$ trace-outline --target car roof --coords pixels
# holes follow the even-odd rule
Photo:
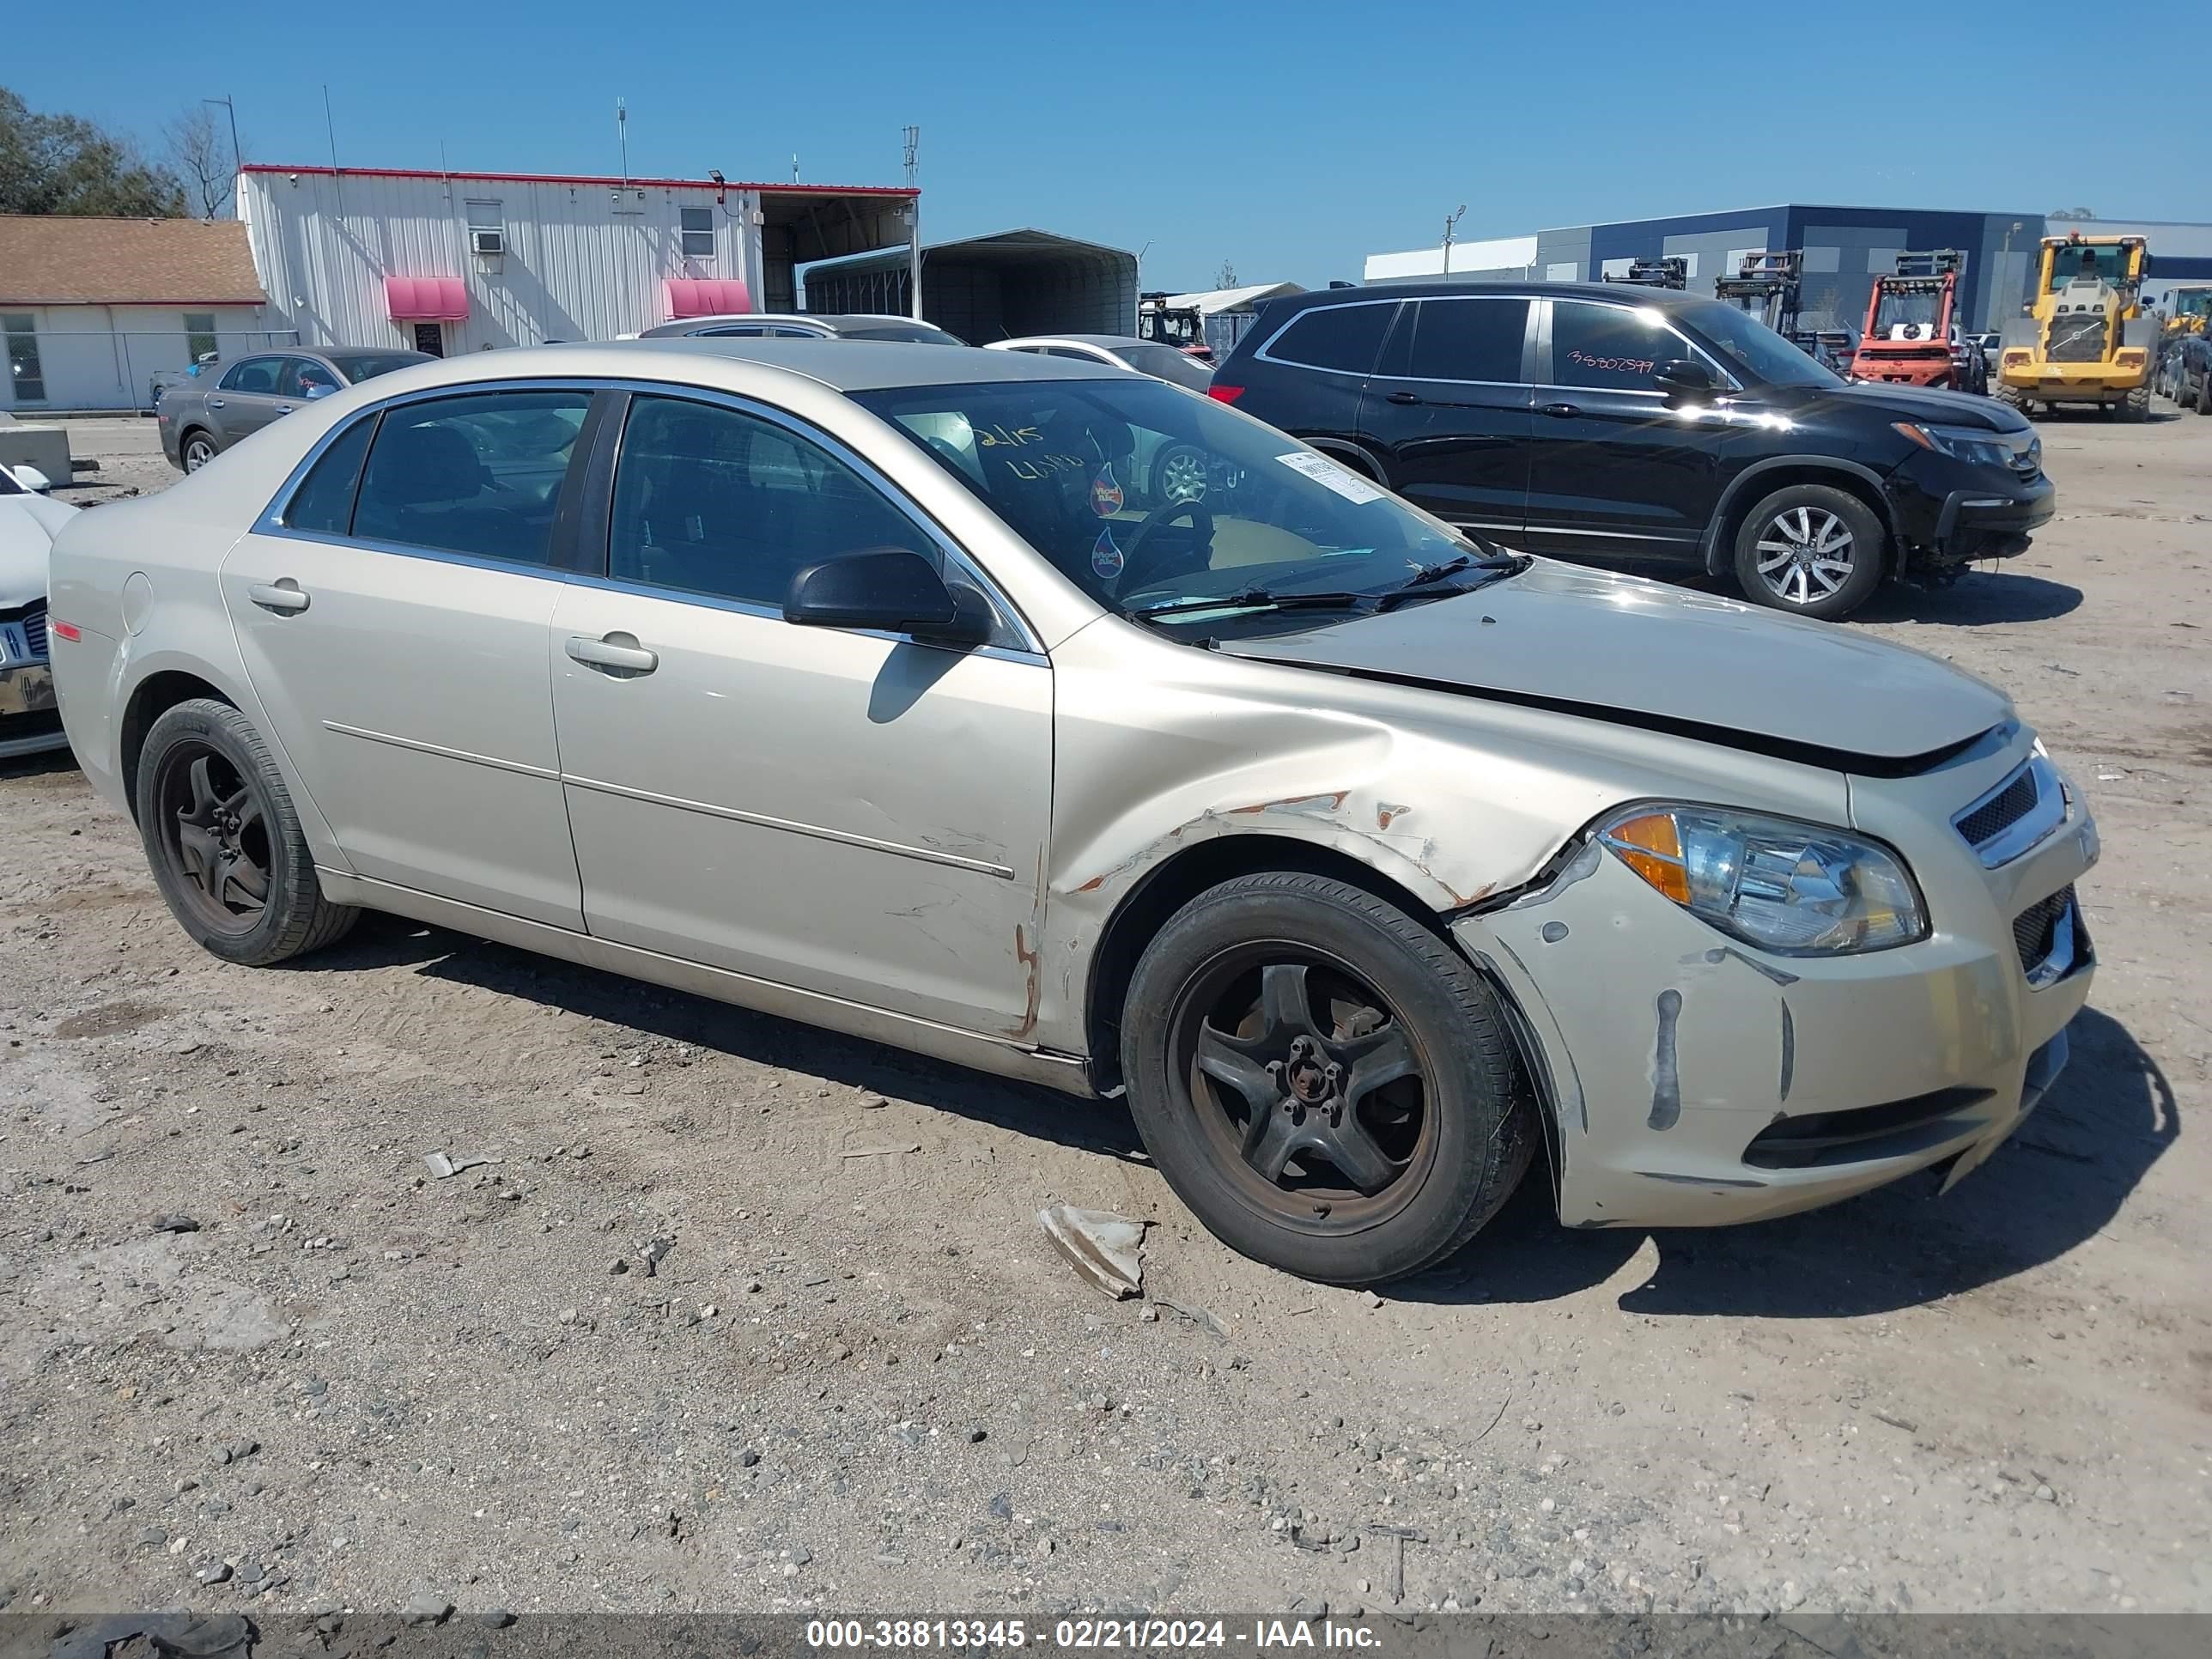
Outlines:
[[[1138,337],[1110,334],[1078,333],[1062,333],[1021,337],[993,343],[994,349],[1006,349],[1035,345],[1073,344],[1109,350],[1116,350],[1157,343],[1146,341]]]
[[[585,351],[739,361],[793,372],[844,392],[928,386],[1086,378],[1120,379],[1124,373],[1105,365],[969,347],[905,342],[726,337],[665,337],[590,345],[526,348],[499,354],[507,364],[543,354],[545,373],[562,373],[574,354]],[[457,360],[453,380],[471,380],[467,358]],[[673,363],[667,369],[627,365],[628,373],[675,373]]]
[[[1670,308],[1717,303],[1710,295],[1626,283],[1563,283],[1493,280],[1462,282],[1411,282],[1381,283],[1348,289],[1326,289],[1268,301],[1267,309],[1280,315],[1320,305],[1352,301],[1481,295],[1585,298]]]

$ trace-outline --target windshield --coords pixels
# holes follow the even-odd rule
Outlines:
[[[1214,598],[1239,603],[1193,609],[1174,620],[1199,622],[1255,605],[1252,595],[1346,594],[1354,599],[1395,592],[1417,574],[1492,552],[1291,439],[1216,404],[1150,379],[1131,378],[901,387],[851,394],[934,457],[1012,528],[1101,604],[1127,614]],[[1413,590],[1442,598],[1457,589],[1440,582]]]
[[[1833,386],[1844,384],[1840,378],[1806,352],[1756,318],[1728,305],[1717,301],[1682,307],[1674,316],[1725,360],[1728,366],[1752,380],[1778,386]]]
[[[1175,347],[1152,343],[1139,343],[1114,347],[1115,354],[1130,368],[1152,377],[1202,392],[1212,383],[1212,368]]]
[[[327,354],[328,359],[345,377],[349,383],[356,384],[381,374],[434,360],[427,354],[410,351],[398,351]]]
[[[2124,280],[2129,249],[2119,245],[2089,246],[2063,244],[2054,247],[2049,288],[2053,292],[2078,279],[2099,280],[2117,286]]]

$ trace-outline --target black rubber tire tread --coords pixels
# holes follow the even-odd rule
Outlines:
[[[2150,410],[2150,390],[2147,384],[2127,392],[2119,405],[2118,418],[2128,423],[2139,423],[2148,419]]]
[[[1341,880],[1308,872],[1268,872],[1234,878],[1200,893],[1169,920],[1147,946],[1129,981],[1122,1018],[1122,1061],[1130,1108],[1149,1153],[1178,1196],[1218,1239],[1245,1255],[1306,1279],[1346,1285],[1377,1285],[1419,1273],[1460,1250],[1497,1212],[1524,1177],[1537,1145],[1536,1105],[1522,1088],[1516,1051],[1491,987],[1443,937],[1383,899]],[[1213,1145],[1177,1105],[1168,1079],[1170,1012],[1188,976],[1219,950],[1262,936],[1310,941],[1358,966],[1443,1063],[1433,1066],[1429,1097],[1443,1141],[1410,1204],[1359,1233],[1325,1239],[1294,1231],[1258,1213],[1216,1170]]]
[[[266,966],[332,945],[349,932],[361,915],[358,908],[333,902],[323,896],[309,848],[280,774],[257,729],[241,712],[226,702],[204,698],[179,702],[159,716],[149,732],[138,760],[136,799],[141,804],[141,833],[150,868],[171,910],[184,930],[211,954],[240,965]],[[183,879],[156,839],[154,779],[159,758],[175,741],[192,738],[221,750],[241,775],[259,788],[265,800],[270,854],[270,892],[262,921],[252,931],[236,936],[215,933],[204,925],[176,887]]]
[[[2197,386],[2197,412],[2202,416],[2212,416],[2212,368],[2209,368]]]
[[[2000,382],[1993,394],[1996,400],[2020,411],[2023,416],[2032,419],[2030,401],[2021,389]]]
[[[1850,492],[1829,485],[1798,483],[1784,486],[1757,502],[1738,525],[1735,538],[1734,569],[1740,589],[1749,601],[1793,616],[1829,622],[1842,621],[1860,608],[1881,586],[1887,567],[1887,532],[1873,511]],[[1803,606],[1784,604],[1770,593],[1756,569],[1760,531],[1780,512],[1801,506],[1833,513],[1850,526],[1856,552],[1852,572],[1837,592],[1822,600]]]

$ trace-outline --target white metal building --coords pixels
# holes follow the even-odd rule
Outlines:
[[[679,317],[727,311],[795,310],[799,264],[907,245],[916,191],[902,187],[760,184],[685,179],[290,167],[253,163],[241,170],[238,203],[271,310],[307,344],[398,345],[443,354],[551,341],[609,339]]]

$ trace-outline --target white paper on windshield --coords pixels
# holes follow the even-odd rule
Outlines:
[[[1296,452],[1276,456],[1279,462],[1302,474],[1357,505],[1383,499],[1386,492],[1317,453]]]

